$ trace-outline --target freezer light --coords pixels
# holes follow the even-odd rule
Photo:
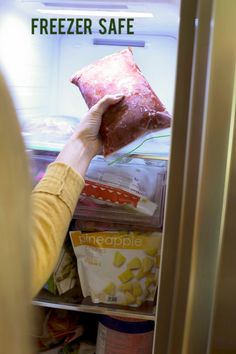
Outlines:
[[[86,10],[56,9],[37,9],[37,11],[43,14],[61,15],[74,16],[78,16],[99,17],[112,17],[133,18],[152,18],[154,17],[152,13],[142,12],[138,12],[118,11],[93,11],[89,10],[85,11]]]
[[[58,2],[51,2],[43,1],[43,5],[48,7],[55,8],[62,8],[85,9],[94,9],[96,5],[96,9],[111,10],[121,10],[128,9],[128,6],[125,4],[113,4],[109,3],[105,4],[101,3],[94,5],[93,3],[83,2],[85,3],[78,2],[80,3],[72,3],[68,2],[64,3]]]
[[[118,46],[122,46],[141,47],[145,47],[145,41],[139,40],[126,40],[110,39],[106,39],[94,38],[93,40],[93,44],[96,45],[107,45]]]

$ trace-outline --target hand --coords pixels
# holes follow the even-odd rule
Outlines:
[[[116,95],[106,95],[101,99],[89,110],[80,123],[71,138],[73,140],[79,139],[87,149],[87,153],[92,157],[93,157],[101,152],[101,141],[99,135],[99,131],[102,119],[103,114],[105,113],[109,106],[113,105],[119,102],[123,97],[123,95],[118,94]]]
[[[58,156],[55,162],[62,162],[72,167],[84,177],[90,162],[93,157],[101,151],[101,141],[99,135],[99,131],[103,115],[110,105],[113,105],[119,102],[123,97],[123,95],[115,94],[117,95],[106,95],[93,106],[87,113],[78,126],[70,139]]]

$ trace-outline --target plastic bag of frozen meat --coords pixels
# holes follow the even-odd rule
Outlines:
[[[111,106],[103,116],[100,132],[103,143],[103,149],[104,156],[110,155],[133,141],[144,134],[153,131],[161,130],[170,127],[171,119],[163,104],[152,89],[135,62],[130,48],[129,48],[105,57],[99,60],[95,63],[91,64],[80,70],[72,77],[71,81],[79,88],[86,103],[89,108],[96,104],[105,94],[123,94],[124,98],[120,102],[113,106]]]

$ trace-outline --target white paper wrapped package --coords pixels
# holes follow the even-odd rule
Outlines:
[[[94,303],[104,303],[134,306],[139,306],[145,301],[153,301],[157,287],[158,281],[160,258],[161,234],[157,232],[150,233],[134,232],[106,232],[82,233],[79,231],[73,231],[70,235],[74,251],[77,258],[78,271],[83,294],[84,298],[89,295]]]

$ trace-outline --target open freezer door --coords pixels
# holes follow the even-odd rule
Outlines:
[[[154,354],[178,354],[231,353],[236,350],[235,329],[236,317],[235,305],[236,291],[234,271],[235,267],[235,221],[233,203],[235,199],[235,49],[235,24],[236,4],[234,0],[182,1],[175,103],[171,156],[165,217],[164,236],[160,287],[158,301],[157,324]]]

